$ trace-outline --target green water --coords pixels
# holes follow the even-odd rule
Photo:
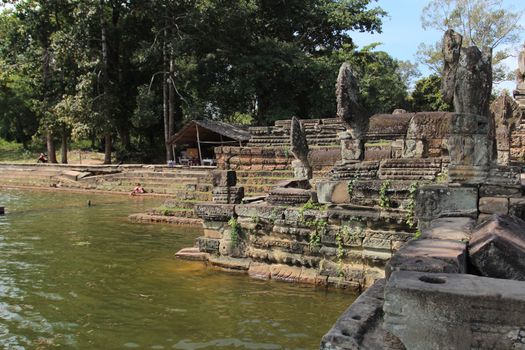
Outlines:
[[[127,214],[158,205],[158,201],[138,197],[2,190],[0,194],[0,206],[6,206],[7,214],[0,217],[0,349],[253,349],[317,349],[321,337],[353,299],[352,295],[277,282],[253,280],[245,275],[213,271],[197,262],[182,261],[174,258],[174,253],[182,247],[191,246],[200,229],[160,225],[140,225],[127,223]],[[93,205],[86,206],[89,198]]]

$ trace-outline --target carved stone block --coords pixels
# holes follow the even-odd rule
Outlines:
[[[423,141],[419,140],[410,140],[410,139],[405,141],[404,149],[403,158],[422,158],[424,154],[425,149]]]
[[[384,327],[398,337],[408,349],[431,349],[435,350],[466,349],[524,349],[525,343],[523,326],[525,322],[525,283],[516,281],[495,279],[464,274],[439,274],[402,271],[393,273],[385,288],[384,314]]]
[[[234,211],[235,205],[231,204],[204,203],[203,203],[199,203],[195,205],[195,212],[197,216],[205,220],[210,221],[214,221],[227,222],[234,215]]]
[[[441,217],[454,216],[459,216],[476,218],[478,213],[478,190],[474,187],[452,187],[441,185],[431,185],[420,188],[417,192],[415,214],[418,219],[424,221],[430,221]]]
[[[237,204],[241,203],[244,196],[244,187],[214,187],[212,191],[212,198],[213,202],[223,204]]]

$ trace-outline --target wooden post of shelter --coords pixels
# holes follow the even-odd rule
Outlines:
[[[202,165],[202,157],[200,141],[199,129],[197,123],[196,125],[197,141],[198,145],[198,149],[199,155],[200,165]]]

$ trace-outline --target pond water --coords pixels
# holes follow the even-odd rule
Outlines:
[[[329,291],[279,282],[254,280],[245,275],[220,272],[207,268],[201,263],[174,259],[174,253],[179,249],[191,245],[200,232],[198,228],[179,227],[166,225],[138,225],[127,222],[127,215],[159,204],[158,200],[117,196],[55,192],[31,192],[15,190],[0,190],[0,206],[6,206],[6,216],[0,216],[0,348],[7,349],[272,349],[316,349],[322,336],[354,299],[352,295],[339,291]],[[93,206],[86,206],[89,199]]]

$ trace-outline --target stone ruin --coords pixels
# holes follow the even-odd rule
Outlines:
[[[447,117],[448,178],[446,182],[421,185],[417,190],[414,213],[418,221],[419,238],[410,241],[395,253],[385,268],[385,279],[379,280],[356,300],[323,338],[320,349],[525,349],[525,276],[523,272],[525,260],[525,226],[523,189],[521,183],[521,167],[511,166],[514,131],[519,129],[522,111],[508,95],[501,95],[490,107],[491,78],[490,55],[473,47],[461,48],[462,37],[452,31],[447,31],[444,40],[445,73],[443,79],[443,94],[454,104],[455,112]]]
[[[443,83],[444,94],[454,105],[455,113],[439,112],[409,113],[399,110],[393,114],[367,115],[357,99],[357,80],[348,64],[341,67],[336,85],[339,123],[329,122],[332,141],[337,130],[340,157],[330,171],[312,180],[311,134],[305,121],[294,120],[254,130],[256,135],[246,149],[218,151],[219,157],[229,158],[229,166],[273,166],[269,149],[259,152],[253,144],[290,144],[295,178],[279,182],[266,196],[244,198],[231,169],[219,169],[214,174],[214,202],[197,204],[195,211],[204,221],[204,236],[197,238],[198,257],[219,268],[242,271],[256,278],[341,287],[363,292],[323,338],[320,349],[525,349],[525,295],[522,274],[525,249],[525,205],[520,178],[521,169],[515,165],[514,137],[520,129],[522,110],[509,96],[501,96],[490,106],[491,75],[490,56],[474,48],[461,48],[462,37],[449,30],[444,39],[445,72]],[[248,153],[253,161],[235,162]]]

